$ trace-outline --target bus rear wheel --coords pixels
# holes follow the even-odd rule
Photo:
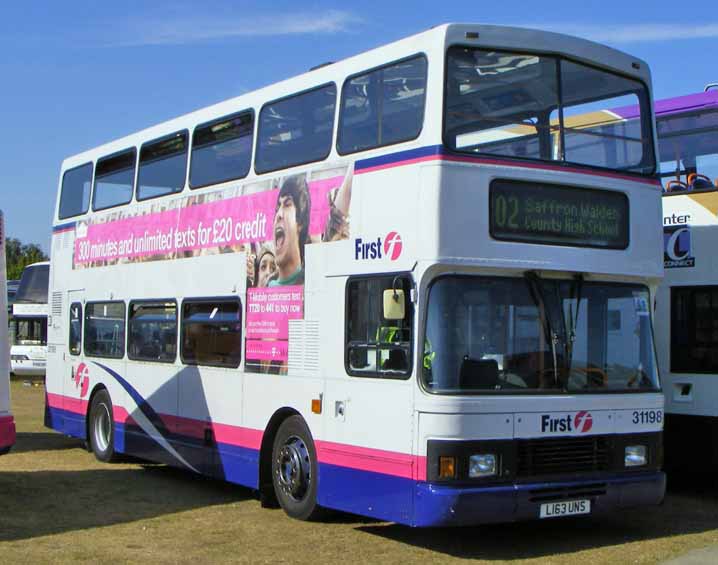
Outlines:
[[[113,462],[116,458],[116,453],[114,447],[114,422],[112,404],[109,393],[105,390],[100,390],[93,398],[89,413],[89,440],[91,448],[95,456],[99,461],[106,462]]]
[[[316,450],[309,430],[303,419],[299,415],[289,417],[280,425],[273,444],[272,457],[272,478],[275,494],[281,506],[290,517],[302,520],[310,520],[318,518],[321,510],[316,501],[318,469]]]

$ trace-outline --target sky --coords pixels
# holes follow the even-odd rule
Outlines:
[[[646,60],[652,69],[655,99],[702,91],[705,84],[718,81],[715,53],[718,49],[718,14],[714,0],[650,1],[570,0],[494,2],[465,0],[440,3],[402,0],[349,2],[247,1],[127,1],[121,2],[27,0],[3,3],[0,31],[0,206],[6,214],[7,235],[49,250],[50,231],[61,162],[64,158],[163,121],[301,73],[318,64],[341,59],[446,22],[501,24],[557,31],[596,40]]]

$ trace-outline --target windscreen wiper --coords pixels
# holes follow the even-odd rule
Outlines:
[[[541,280],[537,273],[533,271],[525,271],[524,276],[531,295],[535,303],[543,312],[542,326],[544,331],[545,337],[550,344],[552,353],[553,363],[554,380],[557,387],[560,383],[558,373],[558,365],[556,349],[559,339],[558,335],[552,328],[549,311],[546,306],[546,303],[541,286]]]
[[[580,304],[582,296],[582,289],[584,278],[583,273],[577,273],[571,286],[569,297],[568,328],[567,338],[565,343],[567,374],[568,376],[570,373],[572,362],[573,347],[576,335],[576,330],[580,308]],[[576,306],[575,317],[572,310],[571,301],[576,299]]]

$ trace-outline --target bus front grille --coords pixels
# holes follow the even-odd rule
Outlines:
[[[610,470],[610,447],[607,438],[602,436],[591,436],[587,437],[571,437],[533,440],[519,440],[518,445],[517,477],[530,477],[571,473],[580,473]]]

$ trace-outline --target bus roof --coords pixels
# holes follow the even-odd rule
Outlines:
[[[718,90],[710,90],[702,92],[659,100],[655,101],[655,109],[656,117],[662,117],[670,115],[710,107],[718,107]]]
[[[425,31],[355,55],[334,63],[319,66],[307,72],[174,118],[71,156],[63,160],[62,171],[142,143],[245,109],[260,109],[265,103],[298,93],[377,66],[418,53],[428,53],[433,49],[444,49],[446,45],[459,44],[483,48],[515,50],[528,53],[567,54],[578,61],[582,61],[650,83],[650,72],[647,64],[638,58],[601,44],[574,36],[528,28],[475,24],[442,24]]]

